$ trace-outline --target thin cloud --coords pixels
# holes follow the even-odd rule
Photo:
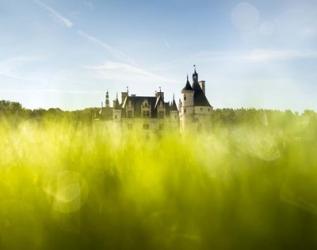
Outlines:
[[[263,62],[282,61],[296,60],[305,59],[316,59],[317,57],[317,51],[307,51],[287,50],[265,50],[262,49],[258,50],[254,50],[244,56],[242,56],[242,59],[253,62]]]
[[[184,62],[198,62],[203,65],[209,64],[214,65],[216,62],[216,66],[229,63],[250,63],[255,64],[259,63],[282,62],[286,62],[300,60],[312,60],[317,59],[317,50],[294,50],[272,49],[256,49],[252,50],[226,50],[228,51],[220,50],[210,50],[202,51],[188,55],[179,57],[173,60],[160,63],[153,67],[150,67],[154,70],[159,71],[173,70],[177,69],[180,65],[184,65],[188,66],[188,63],[184,64]]]
[[[133,60],[127,55],[123,52],[117,49],[105,42],[94,36],[89,34],[84,31],[79,29],[77,32],[80,36],[90,41],[103,48],[109,53],[116,59],[125,62],[132,64],[135,64],[134,60]],[[50,6],[46,4],[39,0],[33,0],[36,4],[48,11],[49,13],[66,27],[71,29],[74,25],[74,23],[70,20],[62,15]],[[91,5],[89,6],[93,6],[91,2],[86,1],[85,3]]]
[[[94,75],[102,79],[122,81],[127,81],[137,83],[162,82],[176,83],[177,81],[165,77],[148,71],[142,68],[125,63],[113,62],[110,61],[100,65],[94,66],[88,66],[85,68],[93,71]]]
[[[117,49],[105,42],[100,40],[100,39],[81,30],[78,30],[78,34],[84,38],[103,48],[116,59],[120,61],[126,62],[131,64],[135,64],[134,60],[132,59],[127,55],[123,52]]]
[[[194,60],[209,62],[210,61],[221,61],[226,62],[233,61],[249,63],[259,63],[281,61],[289,61],[311,59],[317,59],[317,50],[293,50],[271,49],[253,49],[255,50],[237,51],[203,51],[198,53],[191,56]]]
[[[92,70],[94,74],[92,75],[101,79],[132,82],[137,83],[144,83],[156,81],[159,82],[165,82],[174,83],[177,81],[170,79],[166,78],[157,74],[152,73],[145,69],[136,65],[135,61],[123,52],[113,47],[107,43],[102,41],[98,38],[85,32],[81,30],[78,30],[78,34],[84,38],[106,50],[117,62],[109,61],[103,64],[95,66],[87,66],[86,69]]]
[[[18,68],[23,67],[27,64],[33,63],[42,60],[42,58],[41,57],[31,56],[17,56],[19,57],[15,57],[9,58],[3,61],[0,61],[0,77],[8,78],[10,79],[27,81],[27,79],[19,74],[18,72]]]
[[[105,91],[91,90],[75,90],[69,89],[71,90],[65,89],[22,89],[24,90],[18,89],[10,89],[6,88],[4,89],[0,89],[1,92],[6,93],[55,93],[60,94],[58,93],[65,94],[75,94],[73,95],[80,94],[103,94],[104,92]]]
[[[62,15],[50,6],[46,4],[39,0],[33,0],[34,2],[35,3],[41,7],[49,12],[49,13],[66,27],[68,28],[72,28],[74,25],[72,21],[71,21],[67,18]]]

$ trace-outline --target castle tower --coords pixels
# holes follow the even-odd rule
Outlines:
[[[190,85],[188,78],[185,86],[182,91],[182,99],[180,105],[180,122],[182,131],[189,127],[193,130],[197,129],[199,130],[207,126],[209,122],[211,115],[212,109],[213,109],[208,100],[206,96],[205,81],[199,81],[199,77],[196,70],[196,66],[194,64],[194,72],[192,76],[192,85]]]
[[[187,75],[187,79],[185,87],[182,90],[182,103],[180,111],[180,115],[181,129],[184,130],[191,122],[194,111],[194,91],[189,81],[188,77]]]

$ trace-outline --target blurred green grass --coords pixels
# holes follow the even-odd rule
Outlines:
[[[317,161],[315,129],[310,127],[310,122],[289,122],[286,127],[254,126],[248,123],[227,127],[216,126],[210,131],[181,134],[177,131],[166,131],[159,134],[141,131],[126,131],[104,123],[86,124],[77,124],[67,121],[48,120],[43,122],[25,121],[15,125],[2,119],[0,126],[0,249],[231,249],[317,249]]]

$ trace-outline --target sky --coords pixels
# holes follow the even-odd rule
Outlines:
[[[67,110],[72,110],[100,106],[108,89],[111,99],[128,87],[131,94],[144,95],[152,95],[161,87],[168,101],[174,96],[178,99],[185,84],[187,73],[191,77],[195,63],[200,79],[206,81],[206,95],[214,108],[263,108],[300,111],[307,109],[317,110],[317,0],[252,0],[248,1],[228,0],[70,0],[0,0],[0,99],[18,101],[28,108],[44,108],[57,107]]]

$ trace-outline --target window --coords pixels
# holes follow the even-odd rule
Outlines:
[[[186,95],[184,95],[184,101],[186,101]]]
[[[116,116],[115,114],[114,119],[117,119],[117,115]]]
[[[151,116],[150,115],[149,111],[143,111],[143,117],[147,118]]]
[[[127,113],[127,117],[130,118],[132,118],[132,111],[128,111]]]
[[[143,124],[143,129],[148,130],[149,128],[149,124]]]
[[[164,128],[164,124],[160,124],[159,126],[159,130],[163,130]]]
[[[200,108],[200,111],[203,111],[203,108]]]
[[[184,108],[184,113],[186,113],[186,108]]]

